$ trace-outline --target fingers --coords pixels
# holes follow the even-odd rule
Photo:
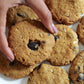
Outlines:
[[[57,31],[57,30],[54,24],[53,25],[52,17],[51,13],[45,4],[43,0],[26,0],[28,4],[37,14],[40,18],[42,22],[48,30],[52,33],[56,33]]]
[[[13,54],[11,50],[8,46],[8,44],[5,33],[0,33],[0,49],[7,57],[11,62],[12,60],[13,62],[14,58]]]
[[[5,34],[6,26],[6,12],[2,11],[4,12],[0,13],[0,51],[2,51],[7,57],[10,61],[13,61],[14,60],[14,56],[11,50],[8,46],[8,44],[7,39]]]

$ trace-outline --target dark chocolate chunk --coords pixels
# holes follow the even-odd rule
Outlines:
[[[18,22],[14,20],[12,24],[13,25],[14,25]]]
[[[47,42],[43,41],[41,42],[44,44]]]
[[[80,72],[80,66],[78,66],[78,72]]]
[[[27,15],[24,13],[25,14],[17,13],[18,16],[25,18]]]
[[[34,42],[30,40],[28,44],[28,46],[30,49],[35,51],[38,50],[39,46],[40,46],[40,42],[36,41]]]
[[[53,61],[53,65],[54,64],[57,62]]]
[[[78,76],[77,81],[78,83],[81,79],[80,76]]]
[[[79,48],[75,46],[74,49],[78,49]]]
[[[58,38],[59,40],[59,36],[57,35],[55,37],[54,35],[55,42]]]
[[[12,66],[14,65],[15,61],[11,62],[10,61],[9,65]]]
[[[31,81],[30,77],[28,80]]]

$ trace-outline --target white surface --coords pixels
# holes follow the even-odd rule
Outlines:
[[[27,77],[20,79],[16,80],[10,79],[10,78],[5,76],[0,73],[0,84],[27,84],[27,81],[28,77]],[[70,25],[70,29],[71,27],[75,32],[77,27],[77,26],[79,22],[76,23],[72,25]],[[66,65],[68,66],[62,66],[60,67],[64,68],[68,73],[70,65]],[[83,50],[84,50],[84,46],[79,42],[80,51],[79,52]],[[83,13],[82,17],[84,15]]]

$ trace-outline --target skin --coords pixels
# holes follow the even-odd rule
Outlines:
[[[45,27],[52,33],[56,33],[57,31],[52,21],[52,16],[50,12],[45,4],[43,0],[3,0],[5,1],[1,0],[0,1],[0,51],[4,53],[10,61],[14,61],[14,57],[13,53],[9,47],[8,45],[7,38],[5,32],[6,34],[6,17],[8,9],[12,7],[17,6],[21,4],[27,5],[31,7],[37,14],[40,18]]]

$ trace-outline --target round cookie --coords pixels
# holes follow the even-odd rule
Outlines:
[[[84,84],[84,51],[80,52],[79,54],[75,59],[71,65],[69,72],[70,73],[70,77],[74,84]]]
[[[20,5],[20,6],[10,8],[8,11],[7,16],[7,25],[10,29],[11,26],[16,24],[17,22],[22,21],[27,19],[32,20],[39,20],[39,18],[33,10],[29,7],[24,5]]]
[[[83,16],[77,28],[77,33],[82,44],[84,45],[84,16]]]
[[[51,55],[47,60],[51,62],[52,65],[65,65],[70,64],[70,63],[75,57],[79,50],[78,42],[77,35],[72,29],[65,25],[56,25],[57,30],[58,28],[58,33],[56,33],[54,34],[55,40],[55,47],[54,45],[53,50],[51,54]]]
[[[9,34],[9,39],[8,37],[9,41],[9,45],[12,49],[17,60],[21,62],[26,65],[32,65],[40,63],[44,60],[49,57],[51,52],[52,52],[52,47],[53,47],[55,43],[54,36],[51,34],[49,34],[45,27],[39,22],[35,21],[30,22],[26,21],[22,21],[24,22],[20,22],[18,23],[10,29]]]
[[[0,51],[0,72],[5,75],[8,76],[13,79],[18,79],[26,76],[30,74],[36,66],[37,65],[31,66],[26,66],[15,60],[14,62],[10,63],[10,62]]]
[[[73,24],[74,23],[80,19],[80,16],[83,12],[84,14],[84,0],[59,0],[61,1],[57,0],[45,0],[45,1],[53,16],[54,20],[60,23],[62,23],[68,25]]]
[[[42,64],[39,70],[39,68],[38,68],[33,71],[30,75],[28,79],[28,83],[26,84],[69,84],[69,80],[67,72],[63,69],[59,67],[55,66],[53,66],[46,64]]]

